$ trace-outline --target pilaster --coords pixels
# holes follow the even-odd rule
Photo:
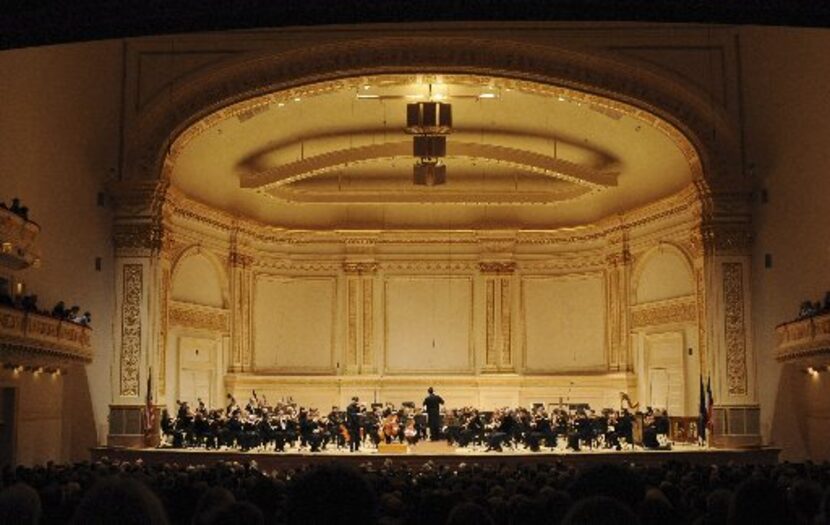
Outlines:
[[[486,372],[515,372],[515,362],[513,353],[514,287],[516,265],[515,261],[481,261],[479,265],[479,270],[483,277],[485,288],[485,361],[482,370]]]
[[[349,374],[368,373],[373,373],[377,370],[374,335],[375,301],[374,293],[375,289],[374,283],[378,267],[377,263],[371,260],[350,261],[343,262],[343,270],[346,282],[346,334],[345,373]]]
[[[722,446],[760,444],[760,416],[758,403],[755,354],[752,342],[750,281],[752,236],[749,211],[750,197],[748,193],[732,192],[708,194],[705,201],[708,213],[704,218],[696,242],[699,246],[700,262],[696,262],[695,273],[700,318],[705,318],[705,323],[700,323],[701,369],[706,378],[710,378],[715,406],[713,414],[714,424],[713,443]]]

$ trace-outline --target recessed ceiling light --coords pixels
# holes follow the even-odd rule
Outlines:
[[[481,99],[494,99],[496,98],[496,94],[494,93],[483,93],[479,95],[480,100]]]
[[[279,102],[278,105],[278,107],[284,107],[285,104],[283,102]]]
[[[294,102],[298,102],[302,99],[300,97],[296,97],[292,100],[294,100]]]

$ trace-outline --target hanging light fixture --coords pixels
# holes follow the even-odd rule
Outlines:
[[[407,104],[407,117],[405,131],[413,136],[413,156],[418,159],[413,168],[413,183],[417,185],[432,186],[445,184],[446,180],[446,167],[440,160],[446,156],[446,137],[452,130],[452,106],[448,103],[430,101],[411,103]]]

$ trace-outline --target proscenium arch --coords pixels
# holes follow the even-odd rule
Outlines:
[[[617,101],[635,108],[635,116],[670,135],[680,135],[687,146],[683,149],[696,182],[704,188],[720,185],[739,164],[738,133],[723,110],[715,106],[710,99],[651,68],[616,56],[612,59],[597,54],[505,41],[464,37],[443,38],[412,36],[367,39],[320,45],[281,53],[268,52],[235,56],[199,72],[182,77],[169,92],[169,96],[156,99],[141,112],[126,148],[122,173],[125,180],[164,180],[168,176],[184,134],[195,133],[212,124],[221,110],[248,99],[313,83],[366,75],[431,72],[438,74],[462,74],[496,76],[562,87],[610,101]]]

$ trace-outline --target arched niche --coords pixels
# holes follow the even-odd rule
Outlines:
[[[686,254],[678,247],[669,243],[662,243],[644,254],[635,269],[632,281],[632,304],[640,304],[661,301],[689,296],[695,294],[695,285],[693,269]]]
[[[226,281],[223,269],[215,258],[197,247],[185,251],[177,260],[173,268],[171,283],[170,297],[174,301],[218,308],[225,308],[227,303]]]

